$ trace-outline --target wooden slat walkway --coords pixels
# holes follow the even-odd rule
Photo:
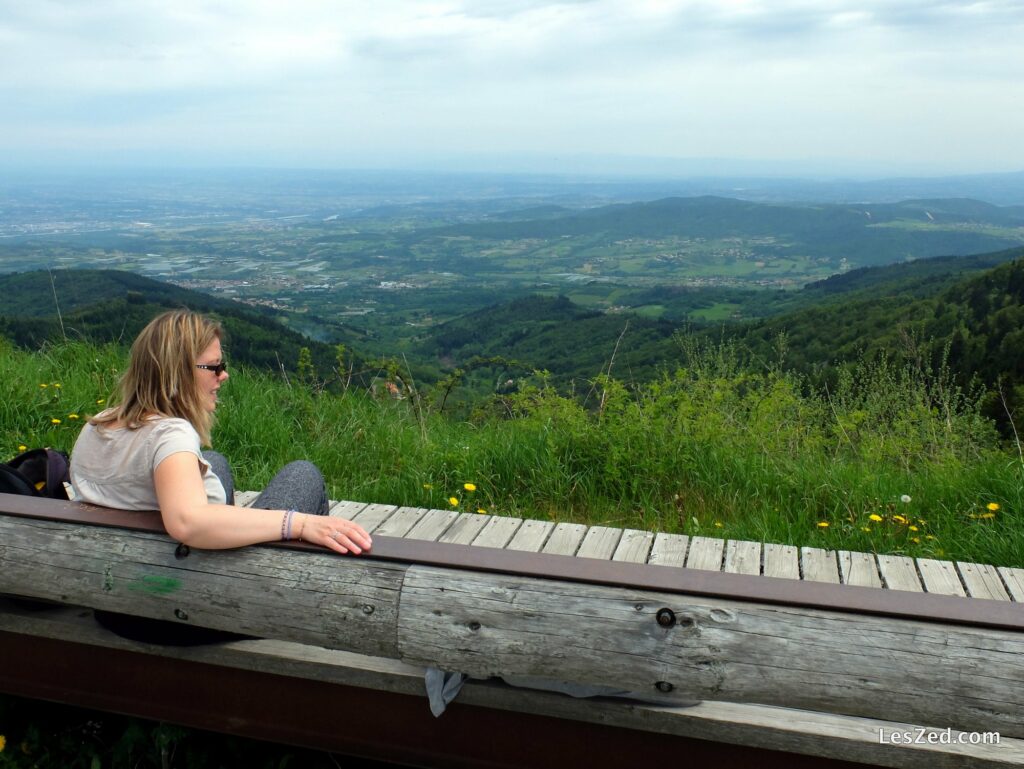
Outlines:
[[[827,550],[805,547],[660,533],[567,523],[556,524],[546,521],[344,501],[331,502],[331,515],[356,520],[372,534],[530,552],[539,552],[589,558],[840,584],[1024,603],[1024,569],[892,555]],[[236,492],[236,504],[248,505],[258,496],[258,492]]]

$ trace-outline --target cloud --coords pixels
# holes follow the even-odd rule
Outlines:
[[[8,146],[81,141],[154,147],[243,146],[271,155],[297,143],[335,153],[342,146],[353,155],[474,150],[493,152],[574,152],[752,157],[822,157],[874,153],[875,158],[914,158],[927,162],[957,145],[967,162],[1024,164],[1018,136],[1024,128],[1024,58],[1017,52],[1024,33],[1024,8],[1017,2],[730,0],[583,0],[572,2],[493,0],[379,0],[375,3],[259,0],[94,0],[87,2],[0,0],[0,132]]]

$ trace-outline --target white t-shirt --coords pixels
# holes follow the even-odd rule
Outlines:
[[[180,418],[154,417],[137,429],[101,427],[86,423],[78,438],[71,454],[70,478],[77,500],[113,508],[129,510],[155,510],[159,508],[154,481],[154,471],[163,460],[176,453],[185,452],[194,454],[198,459],[208,500],[212,504],[226,504],[226,495],[223,485],[201,453],[200,437],[188,421]]]

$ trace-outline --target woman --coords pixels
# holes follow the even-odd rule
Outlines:
[[[233,485],[226,460],[213,452],[201,453],[201,445],[208,445],[220,388],[229,378],[223,358],[220,325],[190,311],[176,310],[159,315],[146,326],[132,345],[129,366],[120,383],[121,403],[93,417],[82,430],[71,455],[71,482],[79,500],[114,508],[140,510],[159,509],[167,532],[182,543],[201,548],[230,548],[275,540],[300,539],[343,553],[359,554],[371,547],[370,535],[357,523],[327,516],[328,503],[322,475],[310,462],[293,462],[281,471],[249,509],[233,506]]]

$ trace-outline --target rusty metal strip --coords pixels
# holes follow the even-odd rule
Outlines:
[[[573,766],[613,769],[624,766],[653,766],[683,754],[696,765],[755,766],[765,769],[855,769],[863,764],[618,727],[452,703],[441,719],[430,715],[425,698],[84,644],[0,631],[0,659],[16,664],[0,664],[0,692],[179,724],[190,727],[378,760],[418,766],[505,769],[562,769]]]
[[[1006,629],[1024,631],[1024,604],[1019,603],[747,575],[528,552],[375,536],[373,551],[361,557],[379,560],[516,575],[715,598]],[[0,494],[0,514],[165,533],[158,512],[129,512],[76,503]],[[321,547],[301,542],[270,543],[269,546],[323,552]]]

